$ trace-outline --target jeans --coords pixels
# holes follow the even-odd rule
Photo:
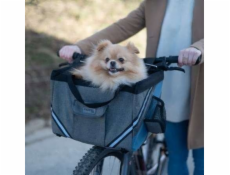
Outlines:
[[[187,164],[188,155],[189,151],[187,147],[187,143],[188,127],[189,121],[187,120],[185,121],[177,123],[167,122],[166,123],[166,128],[165,137],[168,150],[169,154],[168,171],[168,175],[189,175],[189,172]],[[204,148],[200,148],[198,149],[194,149],[192,150],[194,165],[195,166],[194,175],[204,175]]]

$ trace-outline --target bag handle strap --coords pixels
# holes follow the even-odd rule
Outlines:
[[[75,85],[73,80],[73,76],[72,75],[68,75],[67,77],[68,81],[68,85],[72,93],[77,100],[84,105],[90,108],[96,108],[104,106],[108,104],[115,98],[118,93],[118,91],[116,91],[113,97],[111,97],[113,98],[105,102],[97,103],[85,103],[80,94],[77,87]]]

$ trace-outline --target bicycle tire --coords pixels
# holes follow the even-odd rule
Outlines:
[[[102,161],[106,158],[110,156],[114,156],[115,157],[121,161],[121,157],[117,156],[117,155],[112,153],[108,154],[106,154],[103,156],[101,156],[101,155],[106,148],[99,147],[97,146],[93,146],[83,157],[75,168],[74,172],[73,170],[73,175],[89,175],[97,165],[98,163]]]

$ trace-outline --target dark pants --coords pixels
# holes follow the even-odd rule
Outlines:
[[[167,122],[166,125],[166,131],[165,133],[166,141],[169,153],[168,171],[168,175],[189,175],[189,173],[187,163],[188,156],[189,150],[187,149],[187,145],[188,125],[189,121],[187,120],[182,122],[177,123]],[[195,167],[194,174],[195,175],[204,175],[204,148],[199,148],[201,149],[196,149],[192,150],[193,158]]]

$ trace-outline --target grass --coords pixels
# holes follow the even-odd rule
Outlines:
[[[68,44],[72,44],[91,35],[118,20],[126,16],[131,11],[138,7],[142,0],[110,0],[106,1],[102,0],[26,0],[25,18],[26,48],[26,121],[38,117],[45,118],[49,118],[49,108],[50,102],[49,98],[50,94],[49,81],[49,77],[51,72],[62,60],[56,56],[56,52],[63,46]],[[140,56],[144,58],[146,45],[145,29],[133,37],[127,40],[132,42],[140,49]],[[122,44],[127,43],[125,40]]]

